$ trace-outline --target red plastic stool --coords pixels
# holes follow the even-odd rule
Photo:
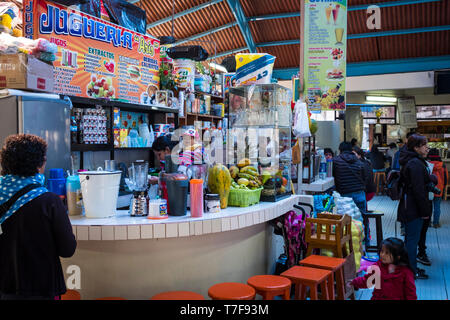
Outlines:
[[[233,282],[227,282],[216,284],[209,288],[208,293],[209,297],[210,297],[214,300],[252,300],[255,298],[256,292],[254,288],[246,284],[239,283]]]
[[[202,295],[195,292],[187,291],[170,291],[168,292],[163,292],[155,295],[149,300],[204,300],[204,298]]]
[[[291,282],[288,278],[280,276],[274,275],[257,275],[248,279],[247,284],[251,286],[255,289],[256,293],[262,296],[263,300],[273,300],[275,296],[282,295],[284,300],[290,300],[290,294]]]
[[[322,295],[322,300],[329,300],[330,298],[328,292],[327,279],[329,279],[332,272],[327,270],[300,266],[294,266],[281,274],[281,276],[287,277],[289,279],[295,284],[295,299],[306,300],[306,287],[310,287],[310,300],[318,300],[318,286],[321,285]]]
[[[81,300],[81,296],[79,292],[76,290],[68,289],[65,294],[61,295],[61,299],[59,300]]]
[[[335,293],[334,292],[334,274],[336,277],[337,299],[340,300],[345,300],[345,285],[343,267],[346,261],[345,259],[325,256],[317,255],[311,255],[306,258],[300,261],[299,264],[303,266],[316,268],[323,269],[331,271],[330,279],[329,277],[328,282],[328,288],[330,296],[334,300]]]

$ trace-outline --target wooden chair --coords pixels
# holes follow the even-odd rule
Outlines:
[[[343,268],[345,281],[350,280],[356,277],[356,267],[353,248],[351,228],[352,219],[349,215],[327,214],[322,214],[318,213],[316,218],[306,218],[306,231],[305,235],[307,244],[308,246],[306,256],[308,256],[312,254],[313,249],[325,249],[331,251],[336,258],[345,258],[346,262]],[[352,287],[346,287],[346,291],[345,298],[349,297],[355,299],[354,291]],[[312,232],[313,226],[315,227],[315,233]]]

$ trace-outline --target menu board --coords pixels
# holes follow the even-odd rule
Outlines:
[[[327,110],[345,110],[346,50],[347,18],[347,0],[303,0],[304,4],[304,20],[302,41],[303,43],[303,58],[304,98],[311,112],[316,113]]]
[[[159,78],[158,74],[160,62],[159,40],[130,30],[92,16],[46,0],[24,0],[24,33],[26,37],[34,39],[43,38],[57,45],[58,50],[54,67],[55,93],[90,98],[102,98],[115,99],[136,104],[150,104],[150,97],[159,89]]]
[[[415,98],[413,97],[401,97],[403,98],[398,98],[398,114],[399,124],[404,127],[407,128],[417,128],[417,122],[416,109]]]

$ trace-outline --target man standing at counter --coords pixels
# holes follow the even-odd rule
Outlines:
[[[56,194],[48,192],[44,185],[44,178],[43,174],[46,163],[47,143],[38,136],[26,134],[8,136],[0,153],[1,168],[0,187],[0,300],[52,300],[66,292],[66,288],[61,264],[60,257],[71,257],[74,253],[77,245],[67,212],[60,198]]]

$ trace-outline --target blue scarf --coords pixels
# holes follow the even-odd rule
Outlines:
[[[44,193],[49,191],[43,186],[45,181],[44,175],[40,174],[36,174],[35,176],[27,177],[18,176],[12,175],[0,176],[0,205],[8,201],[15,194],[21,189],[30,184],[39,184],[43,187],[36,188],[21,196],[11,207],[0,219],[0,234],[2,233],[1,226],[2,223],[11,216],[24,205]]]

